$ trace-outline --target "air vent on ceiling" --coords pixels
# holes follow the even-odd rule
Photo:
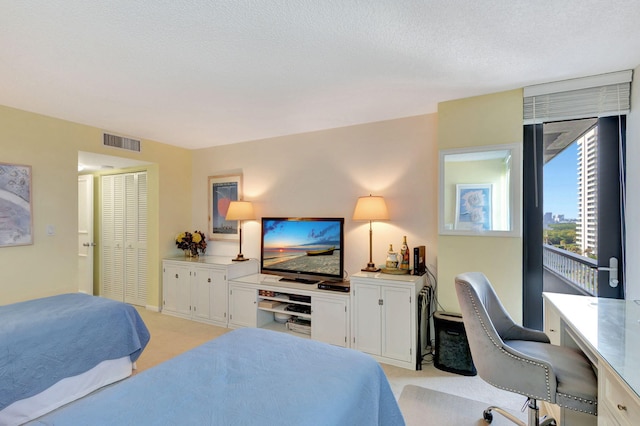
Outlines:
[[[140,152],[141,150],[141,141],[133,139],[115,135],[104,133],[103,136],[103,145],[106,146],[129,150],[131,151]]]

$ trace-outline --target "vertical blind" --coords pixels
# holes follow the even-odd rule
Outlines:
[[[630,109],[630,96],[632,76],[632,70],[618,72],[588,77],[524,87],[524,124],[537,124],[547,122],[596,117],[603,117],[628,113]]]

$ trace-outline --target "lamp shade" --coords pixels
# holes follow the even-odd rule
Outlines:
[[[252,203],[247,201],[231,201],[229,205],[225,219],[230,221],[235,220],[251,220],[255,219],[255,216]]]
[[[370,195],[368,196],[363,196],[358,198],[353,216],[353,220],[360,221],[385,220],[389,220],[389,216],[386,204],[384,198],[380,196],[374,196]]]

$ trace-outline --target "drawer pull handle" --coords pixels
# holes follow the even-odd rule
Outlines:
[[[617,406],[618,410],[622,411],[626,411],[627,409],[627,407],[626,406],[621,404],[617,404]]]

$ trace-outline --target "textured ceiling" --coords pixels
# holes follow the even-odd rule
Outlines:
[[[174,0],[170,1],[0,0],[0,104],[90,125],[127,136],[151,139],[192,149],[436,112],[438,102],[513,89],[533,84],[635,68],[640,64],[640,0],[543,0],[326,0]]]

